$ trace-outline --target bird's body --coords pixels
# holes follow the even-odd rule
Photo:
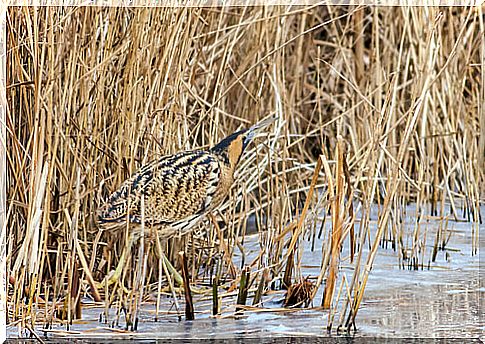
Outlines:
[[[175,235],[182,235],[188,232],[208,213],[220,206],[223,201],[228,194],[234,180],[234,172],[243,152],[258,130],[265,127],[275,119],[270,119],[259,123],[248,129],[239,131],[227,137],[210,149],[186,151],[171,155],[164,156],[144,166],[122,184],[109,198],[99,211],[98,221],[103,228],[111,231],[122,230],[128,228],[135,239],[140,236],[141,228],[145,228],[148,234],[152,229],[156,230],[162,239],[167,239]]]
[[[128,220],[133,231],[140,231],[143,220],[146,228],[155,228],[165,239],[177,234],[184,234],[199,222],[206,213],[211,211],[223,201],[233,181],[233,169],[225,164],[223,160],[209,151],[195,150],[166,156],[147,164],[122,184],[120,188],[110,196],[106,204],[101,211],[99,219],[104,228],[115,230],[125,228]],[[144,198],[142,207],[142,197]]]

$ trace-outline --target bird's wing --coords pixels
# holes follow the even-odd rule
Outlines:
[[[125,181],[119,189],[109,199],[100,216],[101,222],[126,221],[127,213],[131,223],[142,223],[142,213],[144,213],[144,223],[151,225],[171,225],[178,224],[186,220],[190,221],[201,216],[209,206],[216,191],[220,178],[220,169],[218,160],[208,152],[202,151],[189,151],[170,156],[163,157],[157,161],[149,164],[142,168],[129,179]],[[141,198],[144,197],[144,210],[143,212]]]

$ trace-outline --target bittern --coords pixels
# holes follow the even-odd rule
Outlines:
[[[257,134],[276,119],[272,117],[254,125],[248,129],[243,129],[232,134],[222,140],[212,148],[205,150],[200,149],[182,152],[172,155],[166,155],[142,167],[121,185],[108,199],[98,212],[98,222],[103,230],[118,231],[128,228],[129,234],[128,243],[125,247],[114,275],[110,280],[115,280],[120,276],[126,253],[130,250],[133,243],[141,237],[141,232],[148,233],[155,229],[160,240],[166,240],[176,235],[183,235],[188,233],[207,215],[219,207],[227,196],[234,181],[234,172],[245,150]]]

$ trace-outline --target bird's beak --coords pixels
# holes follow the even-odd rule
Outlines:
[[[270,117],[265,119],[255,124],[247,130],[244,140],[244,146],[247,146],[254,138],[259,133],[260,133],[267,127],[272,123],[276,121],[277,117],[278,116],[272,116]]]

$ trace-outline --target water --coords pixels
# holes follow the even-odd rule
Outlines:
[[[157,339],[160,344],[174,338],[183,341],[201,339],[213,343],[230,339],[236,342],[247,342],[253,339],[255,343],[280,342],[291,336],[294,342],[302,343],[308,340],[333,343],[360,343],[359,338],[381,338],[374,343],[385,342],[385,338],[391,339],[402,338],[403,342],[410,342],[408,338],[430,338],[430,342],[454,343],[453,338],[467,338],[467,343],[484,335],[485,325],[483,313],[485,296],[485,282],[479,277],[480,256],[471,254],[472,223],[450,222],[448,228],[454,230],[446,249],[439,252],[435,263],[430,263],[430,269],[418,270],[401,269],[398,264],[397,253],[389,248],[380,250],[369,278],[364,298],[356,320],[357,330],[352,336],[340,337],[332,333],[330,339],[327,330],[328,312],[320,309],[282,312],[245,312],[243,316],[234,317],[234,308],[226,307],[235,303],[234,298],[225,300],[222,317],[217,319],[209,317],[211,300],[202,301],[195,295],[196,320],[189,322],[179,318],[174,312],[159,314],[158,322],[154,322],[155,312],[153,303],[146,303],[140,313],[140,321],[136,332],[122,332],[122,326],[113,328],[98,321],[103,309],[84,307],[82,320],[74,323],[68,332],[49,332],[48,338],[65,339],[93,337],[98,340],[120,338],[131,339],[140,344],[142,338]],[[318,274],[321,257],[321,241],[316,240],[314,253],[310,243],[306,243],[302,260],[303,276]],[[259,252],[258,234],[246,236],[244,244],[247,261],[251,261]],[[281,308],[284,292],[276,292],[264,298],[264,308]],[[426,265],[434,238],[433,231],[437,224],[430,221],[424,261]],[[15,327],[8,327],[8,333],[11,339],[26,336],[25,330],[18,333]],[[340,274],[345,273],[350,280],[351,274],[349,265],[342,261]],[[172,302],[170,298],[163,298],[162,310],[170,309]],[[319,306],[322,298],[323,287],[319,289],[314,306]],[[242,256],[235,253],[235,260],[238,267]],[[59,326],[53,330],[66,331],[65,326]],[[115,319],[113,312],[109,320]],[[341,255],[346,256],[346,248]],[[480,232],[485,228],[481,225]]]

